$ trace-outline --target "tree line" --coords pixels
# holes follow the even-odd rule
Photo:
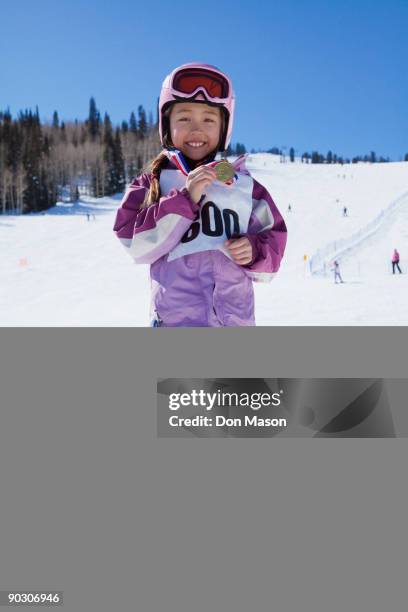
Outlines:
[[[139,106],[136,114],[132,112],[128,121],[123,121],[120,127],[114,127],[107,112],[102,119],[94,99],[90,99],[88,118],[84,121],[60,121],[56,110],[51,123],[41,123],[38,109],[21,111],[17,118],[13,118],[8,110],[0,113],[0,210],[25,213],[44,210],[54,205],[61,199],[76,201],[81,194],[101,197],[123,191],[126,185],[160,150],[157,123],[153,122],[152,114],[147,118],[143,106]]]
[[[21,111],[15,119],[8,110],[0,113],[0,213],[13,212],[24,213],[41,211],[53,206],[60,200],[77,201],[81,194],[102,197],[124,191],[125,187],[159,152],[161,148],[158,131],[158,116],[154,122],[151,111],[148,117],[142,105],[138,106],[137,113],[132,111],[128,120],[115,127],[107,113],[102,117],[96,105],[95,98],[90,98],[88,118],[84,121],[61,121],[56,110],[50,123],[41,123],[38,109]],[[368,155],[345,159],[329,151],[326,156],[315,151],[302,153],[302,163],[354,163],[358,161],[385,162],[390,158],[377,157],[373,151]],[[246,154],[245,144],[237,143],[227,149],[226,156]],[[267,152],[284,156],[280,148],[274,147]],[[289,158],[293,163],[296,152],[292,146],[289,151]],[[408,153],[404,160],[408,161]]]
[[[370,154],[361,155],[350,158],[345,158],[336,154],[329,150],[326,155],[322,154],[317,151],[308,152],[304,152],[301,157],[301,163],[325,164],[346,164],[362,162],[373,163],[381,163],[390,162],[390,157],[385,158],[382,156],[377,156],[375,152],[370,152]],[[277,147],[273,147],[266,152],[286,157],[282,149]],[[289,155],[290,162],[295,162],[295,149],[290,146]],[[408,161],[408,153],[405,154],[404,161]]]

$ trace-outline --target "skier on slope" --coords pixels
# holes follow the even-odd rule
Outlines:
[[[391,262],[392,264],[392,273],[395,274],[395,268],[397,268],[400,274],[402,273],[401,269],[399,265],[400,257],[398,250],[395,248],[393,253]]]
[[[344,283],[344,282],[341,276],[340,270],[340,266],[338,261],[336,259],[333,263],[333,267],[332,269],[334,272],[334,280],[335,284],[337,284],[339,280],[340,283]]]

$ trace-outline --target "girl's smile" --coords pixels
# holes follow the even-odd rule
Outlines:
[[[170,125],[171,139],[174,146],[185,154],[191,159],[195,160],[199,160],[205,157],[216,149],[220,139],[221,125],[221,109],[204,103],[189,103],[179,103],[175,104],[171,111],[170,118]]]

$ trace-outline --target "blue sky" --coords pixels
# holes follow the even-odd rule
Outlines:
[[[50,118],[55,108],[63,119],[86,118],[90,96],[94,96],[101,112],[109,111],[113,121],[118,123],[140,104],[154,113],[162,79],[176,65],[197,60],[217,65],[232,77],[238,102],[232,141],[245,143],[248,149],[265,149],[275,146],[293,146],[300,154],[315,149],[325,153],[329,150],[348,157],[373,151],[396,160],[408,152],[408,26],[408,0],[310,0],[190,2],[174,0],[141,3],[136,1],[54,0],[19,0],[2,8],[0,26],[0,110],[9,107],[14,116],[21,109],[39,106],[42,119]]]

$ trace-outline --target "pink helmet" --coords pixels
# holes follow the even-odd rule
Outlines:
[[[204,98],[204,102],[225,108],[225,129],[220,142],[220,150],[225,150],[230,143],[234,116],[235,96],[230,78],[213,65],[197,63],[187,63],[173,70],[164,80],[159,99],[159,132],[162,145],[165,131],[169,129],[163,118],[163,113],[171,103],[185,101],[193,101],[200,93]]]

